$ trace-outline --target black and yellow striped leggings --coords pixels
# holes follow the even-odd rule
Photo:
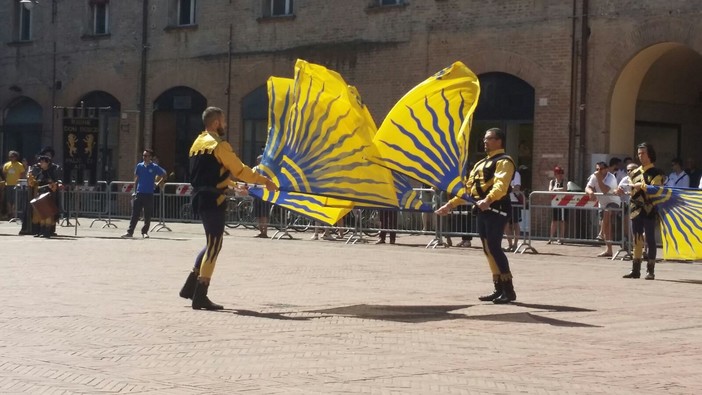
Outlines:
[[[221,205],[220,207],[199,211],[206,237],[206,245],[201,252],[197,256],[193,272],[199,272],[199,277],[211,279],[217,259],[222,246],[225,222],[225,205]]]

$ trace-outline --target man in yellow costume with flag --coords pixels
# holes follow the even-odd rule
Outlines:
[[[478,232],[482,242],[484,252],[488,260],[492,274],[495,289],[491,294],[478,297],[482,301],[491,301],[496,304],[506,304],[516,300],[516,294],[513,286],[512,275],[507,257],[501,247],[504,228],[507,222],[507,216],[500,213],[508,213],[512,210],[509,195],[511,189],[510,185],[516,169],[514,162],[511,157],[505,154],[505,133],[496,127],[486,130],[483,141],[487,157],[477,162],[471,171],[466,184],[466,190],[475,201],[475,205],[479,210],[477,216],[477,222]],[[459,197],[455,197],[435,212],[439,215],[448,215],[457,205],[469,203]]]
[[[202,118],[205,128],[192,145],[190,151],[190,177],[194,192],[192,203],[193,211],[200,215],[206,235],[206,245],[198,255],[193,269],[180,292],[180,297],[192,299],[192,309],[221,310],[223,306],[213,303],[207,296],[210,281],[222,244],[225,222],[226,198],[223,192],[234,183],[229,177],[232,176],[245,182],[263,184],[270,191],[277,191],[277,186],[268,178],[255,172],[241,162],[227,141],[222,140],[226,126],[225,116],[221,109],[209,106],[203,113]]]

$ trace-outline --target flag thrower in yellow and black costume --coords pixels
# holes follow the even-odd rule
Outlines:
[[[472,116],[477,105],[480,89],[477,76],[461,62],[456,62],[427,79],[412,89],[392,108],[374,138],[380,156],[370,159],[378,163],[413,179],[468,200],[472,200],[465,188],[465,179],[468,156],[468,147]]]
[[[407,180],[400,178],[396,180],[388,169],[367,160],[368,156],[377,156],[372,140],[376,130],[373,120],[355,88],[347,85],[340,75],[321,66],[298,60],[295,69],[295,77],[291,97],[281,92],[290,92],[282,79],[272,78],[269,82],[270,107],[269,116],[269,137],[263,157],[261,169],[265,174],[274,175],[282,192],[307,194],[305,204],[310,204],[309,199],[319,199],[315,203],[331,206],[337,205],[350,209],[350,201],[356,207],[368,207],[418,209],[431,210],[423,204]],[[323,221],[320,217],[307,214],[296,209],[296,211]],[[282,202],[280,195],[270,198]],[[261,191],[262,198],[267,199],[265,192]],[[254,195],[260,192],[252,191]]]
[[[646,190],[647,199],[656,207],[660,219],[663,247],[663,259],[696,260],[702,259],[702,190],[697,189],[675,188],[647,185]]]

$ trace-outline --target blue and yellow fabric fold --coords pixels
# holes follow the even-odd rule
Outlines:
[[[657,209],[660,220],[661,236],[663,244],[663,259],[694,260],[702,259],[702,190],[696,189],[662,187],[649,185],[645,187],[647,196]]]
[[[465,181],[467,170],[469,135],[472,123],[472,115],[477,105],[480,89],[477,76],[461,62],[455,62],[410,90],[391,110],[375,136],[374,141],[380,155],[370,159],[415,180],[471,201],[465,187]]]
[[[271,77],[268,82],[269,102],[269,134],[260,169],[279,185],[280,192],[274,193],[255,189],[250,192],[266,200],[327,223],[334,223],[335,218],[354,207],[395,208],[430,211],[431,207],[422,203],[407,177],[392,172],[367,158],[380,156],[372,140],[377,130],[374,121],[356,89],[348,85],[339,74],[321,66],[297,60],[294,80]],[[331,209],[339,209],[338,214]]]

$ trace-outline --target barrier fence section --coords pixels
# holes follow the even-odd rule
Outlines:
[[[15,199],[14,209],[14,213],[9,213],[12,217],[8,222],[13,222],[19,224],[24,216],[24,212],[28,203],[29,199],[29,191],[27,181],[26,179],[19,179],[17,184],[14,189]]]
[[[631,243],[628,204],[604,208],[599,208],[597,198],[578,192],[535,191],[520,203],[513,203],[512,218],[519,226],[519,241],[514,253],[537,252],[532,245],[532,240],[548,240],[552,242],[583,244],[611,244],[620,248],[613,250],[613,259],[631,257]],[[290,232],[316,231],[335,239],[345,240],[349,244],[368,241],[368,237],[375,237],[381,232],[393,232],[412,235],[434,235],[433,239],[426,247],[450,246],[454,244],[453,238],[460,237],[463,246],[468,245],[471,239],[478,237],[476,218],[470,205],[459,206],[448,216],[440,217],[431,212],[424,213],[404,210],[377,208],[354,209],[335,226],[324,226],[306,217],[271,204],[269,211],[269,227],[277,230],[275,238],[291,237]],[[90,226],[99,221],[105,222],[104,227],[118,227],[111,221],[116,218],[127,219],[131,217],[134,183],[130,181],[98,182],[95,186],[69,185],[60,194],[60,203],[67,226],[72,226],[67,218],[89,217],[94,218]],[[159,221],[151,231],[169,230],[165,221],[193,222],[198,220],[191,204],[193,187],[188,183],[165,183],[154,197],[154,219]],[[240,227],[254,228],[258,226],[253,208],[254,197],[236,194],[227,196],[226,225],[230,228]],[[19,222],[28,204],[29,190],[25,179],[20,181],[15,189],[15,214],[10,221]],[[427,188],[416,188],[424,202],[431,202],[434,210],[447,201],[447,195]],[[601,218],[609,217],[611,228],[608,239],[600,238]]]
[[[531,240],[546,240],[552,243],[600,244],[613,244],[613,259],[630,257],[630,247],[628,241],[629,226],[628,205],[622,205],[602,208],[598,206],[597,196],[604,196],[598,192],[594,198],[585,193],[574,192],[533,191],[529,196],[529,213],[530,229],[525,242],[531,244]],[[609,217],[610,232],[606,232],[601,232],[601,219]],[[614,253],[615,245],[620,248]],[[607,233],[611,236],[606,237]]]
[[[71,226],[69,219],[72,216],[76,218],[81,217],[88,217],[93,218],[90,228],[97,222],[104,222],[103,228],[108,227],[116,227],[109,219],[109,190],[107,182],[103,181],[99,181],[94,185],[81,185],[71,184],[65,185],[59,194],[59,205],[63,214],[64,219],[61,224],[63,226]]]

